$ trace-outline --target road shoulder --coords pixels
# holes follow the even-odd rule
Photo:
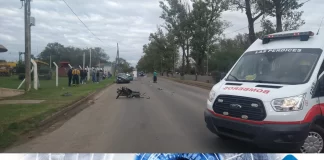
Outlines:
[[[214,85],[215,84],[201,82],[188,80],[183,80],[176,78],[171,77],[161,76],[161,78],[167,79],[172,81],[188,85],[193,86],[194,86],[208,90],[210,90]]]
[[[91,105],[98,95],[103,91],[113,84],[113,81],[109,80],[99,86],[99,85],[91,90],[88,90],[89,86],[82,89],[87,91],[79,95],[72,100],[61,102],[63,103],[54,104],[55,102],[49,105],[55,105],[55,108],[47,107],[46,104],[41,104],[36,107],[43,107],[52,108],[45,111],[38,113],[36,113],[32,116],[25,119],[15,121],[11,121],[7,125],[5,124],[0,126],[0,153],[7,149],[11,147],[25,142],[35,137],[42,131],[50,127],[54,124],[60,122],[65,121],[69,119],[84,109]],[[6,106],[2,105],[1,107],[6,108],[15,107],[21,107],[13,105],[11,106],[6,105]],[[22,107],[32,107],[28,105],[22,105]],[[89,85],[95,85],[94,83]]]

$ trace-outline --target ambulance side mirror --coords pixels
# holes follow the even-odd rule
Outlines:
[[[224,79],[224,78],[226,75],[226,73],[220,73],[220,80]]]
[[[319,80],[319,91],[321,94],[322,96],[324,93],[324,77],[322,76]]]

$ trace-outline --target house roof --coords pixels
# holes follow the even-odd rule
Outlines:
[[[6,48],[2,45],[0,43],[0,52],[7,52],[8,51],[7,48]]]

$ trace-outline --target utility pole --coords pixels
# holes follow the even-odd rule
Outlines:
[[[91,70],[92,65],[91,67],[91,47],[90,50],[90,58],[89,67]]]
[[[119,66],[119,46],[117,42],[117,52],[115,66],[115,72],[114,70],[115,77],[117,72],[118,72]]]
[[[82,66],[84,70],[85,68],[85,51],[83,54],[83,66]]]
[[[50,53],[50,58],[49,56],[50,60],[50,69],[52,69],[52,64],[51,66],[52,62],[52,56],[51,58],[52,53]],[[57,48],[56,47],[56,49],[57,49]]]
[[[24,0],[25,2],[24,7],[25,29],[25,91],[27,92],[30,90],[31,86],[31,76],[30,72],[31,66],[31,52],[30,54],[31,48],[31,41],[30,43],[31,35],[31,31],[30,14],[31,16],[30,9],[30,0]]]

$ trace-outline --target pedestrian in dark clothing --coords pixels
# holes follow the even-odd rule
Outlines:
[[[86,84],[87,80],[87,70],[85,68],[83,71],[83,84]]]
[[[99,69],[96,74],[97,82],[99,82],[99,78],[100,76]]]
[[[72,73],[72,69],[74,68],[70,68],[68,71],[67,76],[68,74],[68,86],[71,86],[72,80],[72,75],[73,77]]]
[[[80,71],[80,84],[83,84],[84,70],[82,68]]]
[[[80,83],[80,71],[81,70],[77,69],[77,78],[76,76],[77,80],[76,78],[77,84],[78,86]]]
[[[92,80],[94,84],[96,81],[96,71],[97,70],[93,69],[91,75],[92,73]]]
[[[86,74],[87,74],[85,69],[83,69],[82,82],[82,84],[85,84],[86,80]]]

